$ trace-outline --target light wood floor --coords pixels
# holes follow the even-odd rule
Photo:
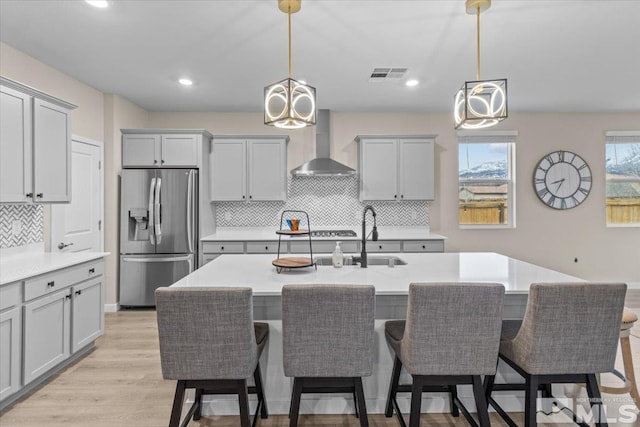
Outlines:
[[[175,382],[163,380],[161,376],[155,311],[124,311],[106,314],[106,334],[97,341],[97,349],[55,377],[41,388],[6,411],[0,418],[0,427],[53,427],[58,426],[73,427],[162,426],[168,424],[174,390]],[[359,426],[358,420],[353,416],[308,416],[302,415],[299,426]],[[438,414],[423,414],[422,426],[468,426],[464,420]],[[237,417],[206,417],[197,422],[192,421],[188,426],[237,426]],[[287,416],[271,416],[266,420],[260,420],[257,426],[270,427],[288,426]],[[371,415],[369,420],[372,427],[397,426],[397,421],[380,415]],[[506,424],[492,414],[492,426],[502,426]],[[522,419],[521,414],[511,414],[519,425]],[[569,424],[556,424],[561,427]]]

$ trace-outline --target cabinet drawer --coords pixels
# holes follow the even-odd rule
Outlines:
[[[7,308],[21,304],[21,299],[20,288],[21,282],[14,282],[0,287],[0,311],[1,311]]]
[[[244,242],[203,242],[203,253],[244,253]]]
[[[444,241],[440,240],[431,240],[429,241],[405,241],[403,246],[404,252],[444,252]]]
[[[379,241],[375,242],[371,241],[367,241],[367,252],[401,252],[401,241]]]
[[[278,242],[247,242],[247,253],[251,254],[260,253],[278,253]],[[280,253],[287,253],[287,243],[280,243]]]
[[[312,241],[312,249],[314,254],[327,253],[332,253],[334,250],[336,245],[336,241],[316,241]],[[309,245],[308,240],[304,242],[300,241],[298,242],[290,242],[290,246],[289,248],[291,253],[309,253]],[[341,241],[341,248],[343,253],[355,253],[359,252],[359,243],[356,241]]]
[[[99,261],[91,262],[41,275],[24,281],[24,300],[28,301],[61,289],[90,278],[99,276],[103,274],[103,261]]]

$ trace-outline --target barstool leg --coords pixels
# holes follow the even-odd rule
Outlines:
[[[450,385],[449,388],[449,394],[450,412],[453,417],[459,417],[459,411],[458,407],[455,402],[455,400],[457,397],[457,386],[455,385]]]
[[[203,389],[196,389],[194,401],[197,402],[197,406],[193,416],[193,420],[200,420],[202,411],[202,401]]]
[[[589,398],[594,417],[596,417],[596,427],[605,427],[609,425],[606,420],[606,416],[601,396],[595,374],[587,375],[587,391]]]
[[[268,412],[267,403],[265,398],[260,367],[259,361],[254,372],[254,380],[259,401],[261,402],[261,408],[260,412],[261,414],[261,418],[265,419],[268,418]]]
[[[537,425],[536,417],[537,411],[537,404],[538,380],[537,376],[533,375],[528,375],[525,379],[525,427],[536,427]]]
[[[411,397],[410,419],[409,426],[412,427],[419,427],[420,423],[421,407],[423,384],[422,379],[418,376],[413,376],[412,392]]]
[[[303,386],[303,380],[298,378],[294,378],[293,391],[292,401],[290,413],[290,427],[297,427],[301,397]]]
[[[359,415],[360,425],[362,427],[369,427],[368,421],[368,417],[366,408],[366,404],[364,395],[362,381],[361,377],[357,377],[354,379],[355,383],[355,394],[357,397],[357,403]]]
[[[237,388],[239,404],[240,414],[240,423],[241,427],[250,427],[251,425],[250,417],[249,413],[248,394],[246,380],[237,380]]]
[[[177,427],[180,425],[180,421],[186,385],[186,381],[180,379],[177,383],[176,388],[170,421],[169,427]]]
[[[630,344],[630,340],[628,336],[620,338],[623,361],[625,376],[629,381],[631,386],[630,393],[635,402],[636,406],[640,408],[640,395],[637,388],[634,369]]]
[[[394,402],[396,398],[397,391],[402,365],[400,360],[396,355],[395,359],[389,388],[387,403],[386,405],[385,416],[388,418],[393,416],[394,406]]]
[[[485,393],[480,376],[473,376],[472,379],[473,389],[477,410],[480,427],[490,427],[490,423],[489,419],[487,399],[486,398]]]

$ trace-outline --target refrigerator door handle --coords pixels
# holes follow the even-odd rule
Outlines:
[[[161,189],[162,179],[158,177],[156,180],[155,192],[154,203],[154,223],[155,227],[154,228],[157,244],[160,244],[162,239],[161,216],[161,202],[160,204],[161,196]]]
[[[149,191],[148,214],[148,219],[149,237],[151,244],[155,244],[155,225],[154,216],[155,218],[154,211],[154,195],[155,189],[156,179],[154,176],[151,180]]]
[[[193,170],[189,172],[188,178],[187,199],[187,241],[189,252],[193,252],[192,227],[193,229],[193,193],[193,174],[194,176]]]
[[[186,261],[189,266],[189,272],[192,272],[193,270],[191,255],[185,255],[187,256],[171,257],[123,257],[122,261],[126,262],[143,263],[151,263],[158,262],[156,263],[165,262],[175,262]]]

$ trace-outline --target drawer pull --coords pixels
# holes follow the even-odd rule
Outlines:
[[[382,249],[382,245],[379,245],[379,249]]]
[[[75,295],[81,295],[81,290],[79,290],[75,292]]]
[[[47,287],[52,288],[55,286],[55,281],[52,281],[47,283]]]
[[[64,297],[68,300],[72,299],[71,298],[71,295],[67,295]]]
[[[36,196],[38,198],[43,198],[43,193],[37,193]]]
[[[265,250],[268,250],[268,246],[265,246]]]
[[[421,246],[423,247],[421,248],[426,249],[426,246],[424,245]]]
[[[95,273],[95,268],[90,268],[89,271],[90,274]]]

